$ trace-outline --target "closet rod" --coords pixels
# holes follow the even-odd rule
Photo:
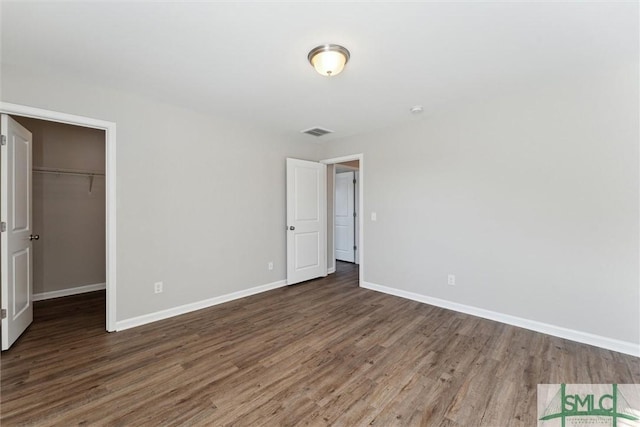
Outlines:
[[[48,174],[60,174],[82,176],[86,176],[90,177],[95,176],[104,176],[105,174],[104,172],[96,171],[77,170],[71,169],[46,168],[46,167],[33,167],[32,170],[34,172]]]

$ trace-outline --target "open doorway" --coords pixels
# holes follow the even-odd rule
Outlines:
[[[330,274],[340,270],[357,268],[360,286],[364,277],[363,238],[363,224],[361,218],[361,212],[363,212],[363,182],[364,174],[362,153],[338,158],[324,160],[321,162],[327,164],[327,270]]]
[[[105,131],[26,117],[11,116],[19,123],[32,133],[33,143],[32,166],[32,205],[33,233],[39,237],[33,246],[33,300],[38,301],[105,289],[106,280],[105,179]]]
[[[116,167],[116,123],[47,110],[14,104],[0,102],[0,112],[10,116],[17,120],[36,119],[58,125],[70,125],[99,132],[102,143],[102,175],[99,175],[100,169],[83,169],[51,168],[53,171],[34,162],[33,166],[41,170],[32,174],[29,167],[28,176],[37,175],[50,175],[49,178],[56,178],[78,179],[77,183],[84,191],[102,199],[102,220],[100,228],[102,235],[102,255],[101,260],[103,281],[74,287],[79,287],[85,292],[94,288],[106,288],[105,316],[107,332],[117,330],[116,321],[116,187],[115,171]],[[63,296],[66,292],[76,293],[77,289],[69,291],[67,286],[60,289],[53,289],[52,294],[44,288],[35,289],[36,299],[46,299],[51,296]],[[12,302],[2,299],[3,314],[7,304]],[[6,286],[4,275],[2,285],[4,291]],[[21,123],[15,125],[24,128]],[[102,182],[101,189],[98,180]],[[45,179],[44,176],[36,179]],[[33,122],[27,126],[32,127]],[[100,197],[97,192],[102,192]]]
[[[353,161],[335,164],[334,199],[334,254],[336,261],[348,262],[358,264],[358,224],[360,220],[358,209],[358,196],[357,183],[359,179],[359,161]]]

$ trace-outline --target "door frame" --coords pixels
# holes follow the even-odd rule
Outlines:
[[[363,221],[364,210],[364,153],[355,154],[322,160],[319,162],[321,163],[334,165],[340,163],[357,160],[359,161],[358,198],[358,233],[359,231],[358,242],[359,272],[359,286],[362,287],[364,280],[364,220]],[[333,255],[334,263],[335,261],[335,224],[334,224],[332,232],[334,236],[332,240],[331,250]],[[331,192],[327,191],[328,196],[335,198],[335,166],[332,172],[334,174],[333,181],[333,188]],[[335,201],[333,204],[333,215],[335,218]],[[327,258],[327,269],[329,265],[329,258]]]
[[[102,120],[32,107],[4,102],[0,102],[0,112],[6,114],[20,116],[89,128],[97,129],[105,131],[105,169],[106,241],[106,330],[111,332],[116,330],[116,281],[117,275],[116,262],[117,258],[116,243],[116,123]]]

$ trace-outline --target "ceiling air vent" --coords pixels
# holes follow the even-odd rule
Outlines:
[[[326,129],[318,127],[313,127],[315,128],[312,128],[301,131],[303,133],[318,137],[322,136],[326,134],[333,133],[333,131]]]

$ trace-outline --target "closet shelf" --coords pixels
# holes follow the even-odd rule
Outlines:
[[[93,184],[95,176],[105,176],[105,173],[102,171],[80,170],[76,169],[67,169],[55,168],[32,166],[32,172],[35,173],[49,174],[60,175],[64,175],[83,176],[89,178],[89,194],[93,193],[92,192]]]
[[[41,167],[35,166],[31,169],[34,173],[57,174],[73,175],[82,176],[89,176],[87,177],[96,176],[103,176],[106,174],[102,171],[83,170],[75,169],[65,169],[57,168]]]

